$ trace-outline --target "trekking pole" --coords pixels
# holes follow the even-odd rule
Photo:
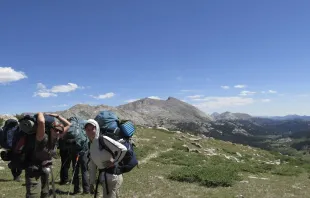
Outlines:
[[[79,158],[79,153],[76,158],[76,161],[74,169],[73,174],[69,187],[68,198],[70,194],[70,191],[73,180],[75,174],[76,168]]]

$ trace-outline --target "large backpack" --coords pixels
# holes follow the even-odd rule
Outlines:
[[[9,157],[6,161],[12,161],[8,164],[11,168],[24,169],[28,167],[29,163],[31,163],[31,159],[33,155],[33,152],[35,148],[36,134],[35,135],[37,125],[36,123],[37,115],[26,115],[18,121],[19,125],[12,145],[11,151],[8,153]],[[51,116],[45,115],[45,119],[46,133],[49,131],[52,126],[52,124],[55,120],[55,118]]]
[[[17,120],[13,119],[9,119],[5,121],[4,125],[0,131],[0,146],[3,148],[7,149],[11,149],[13,145],[15,139],[19,132],[19,123]]]
[[[95,118],[99,125],[100,129],[99,143],[100,149],[104,149],[111,153],[112,156],[114,156],[113,152],[105,145],[103,139],[102,135],[107,136],[123,144],[127,149],[125,156],[119,163],[117,167],[115,167],[114,174],[121,174],[129,172],[138,165],[138,161],[136,157],[131,139],[135,131],[134,124],[130,121],[121,121],[115,113],[111,111],[101,111]]]
[[[67,132],[63,138],[63,142],[64,142],[66,146],[64,147],[70,151],[76,151],[78,152],[83,150],[87,150],[88,146],[88,138],[85,131],[84,126],[86,122],[86,121],[78,117],[70,117],[68,120],[70,121],[71,125]],[[75,140],[73,141],[74,143],[72,144],[66,144],[67,140]]]

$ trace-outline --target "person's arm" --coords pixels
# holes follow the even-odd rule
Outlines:
[[[44,114],[41,112],[39,112],[37,118],[37,124],[36,139],[38,141],[42,141],[44,139],[45,135],[45,121]]]
[[[127,149],[124,145],[119,142],[114,140],[111,138],[107,136],[103,136],[104,142],[107,147],[114,153],[116,153],[113,163],[115,164],[122,160],[125,155],[127,151]]]
[[[62,122],[63,125],[64,123],[64,130],[63,134],[65,134],[68,130],[70,128],[71,124],[68,120],[62,117],[61,115],[55,114],[49,113],[51,114],[45,114],[48,115],[52,116],[56,118]]]

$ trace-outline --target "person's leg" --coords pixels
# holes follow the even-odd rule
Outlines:
[[[26,198],[40,198],[41,188],[41,181],[39,176],[34,176],[30,171],[26,170],[25,172],[26,190]]]
[[[81,154],[79,160],[80,158],[80,162],[79,162],[81,167],[82,177],[83,192],[85,193],[89,193],[90,192],[89,175],[87,168],[87,163],[88,159],[87,157],[87,153],[83,153],[85,154]]]
[[[122,175],[118,175],[106,174],[106,181],[105,180],[104,173],[102,173],[104,179],[102,183],[103,189],[103,197],[106,198],[118,198],[119,196],[119,190],[123,182],[123,178]],[[105,182],[107,181],[107,184]],[[107,188],[105,187],[107,186]],[[106,189],[108,188],[108,190]]]
[[[60,182],[61,184],[65,184],[69,181],[68,176],[68,172],[70,167],[70,163],[71,159],[70,159],[68,150],[60,150],[61,162],[60,178]]]
[[[76,161],[77,157],[77,154],[72,154],[72,165],[74,176],[73,174],[73,179],[72,183],[74,184],[74,191],[75,195],[76,193],[80,193],[79,182],[79,170],[80,168],[79,161]]]
[[[49,197],[49,174],[43,173],[42,172],[41,181],[41,186],[42,184],[41,191],[41,198],[45,198]]]
[[[15,181],[20,181],[20,176],[22,172],[22,171],[16,168],[11,168],[11,172]]]

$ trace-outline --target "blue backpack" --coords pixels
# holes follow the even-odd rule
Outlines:
[[[128,139],[132,137],[135,131],[135,129],[134,125],[131,121],[127,120],[121,121],[115,113],[111,111],[101,111],[95,118],[95,119],[98,123],[100,127],[100,133],[104,135],[108,136],[115,140],[126,139]]]
[[[135,153],[130,139],[135,131],[135,127],[131,121],[120,121],[114,112],[110,111],[102,111],[94,118],[98,123],[100,127],[100,132],[101,134],[99,138],[99,145],[101,150],[104,149],[111,153],[114,159],[114,154],[104,143],[103,139],[103,135],[107,136],[123,144],[127,149],[125,156],[122,160],[118,165],[118,166],[114,168],[114,174],[121,174],[129,172],[136,166],[138,165],[138,161]]]

